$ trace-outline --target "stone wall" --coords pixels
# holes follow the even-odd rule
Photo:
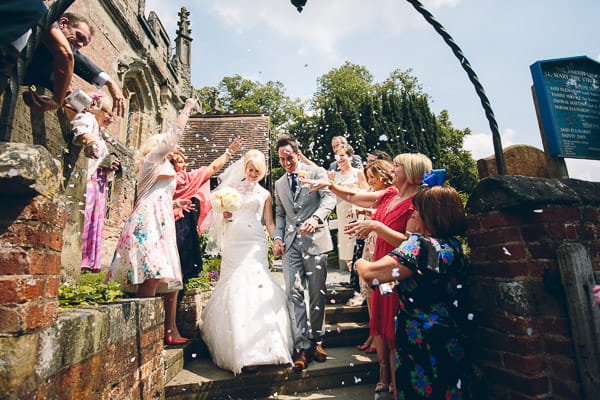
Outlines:
[[[58,302],[59,278],[66,212],[61,200],[62,175],[60,165],[44,147],[17,143],[0,143],[0,397],[4,399],[160,399],[164,397],[163,336],[164,312],[159,298],[127,300],[108,305],[59,311]]]
[[[18,336],[0,337],[0,352],[2,359],[0,366],[0,384],[3,399],[112,399],[164,399],[164,368],[162,352],[163,324],[164,314],[160,298],[120,300],[114,304],[68,310],[60,313],[56,322],[34,332]]]
[[[475,362],[481,374],[478,398],[501,399],[583,399],[580,371],[576,361],[571,324],[566,305],[567,299],[561,281],[557,258],[557,247],[566,242],[580,243],[587,249],[594,271],[600,272],[600,184],[571,179],[557,180],[519,176],[495,176],[481,181],[470,198],[468,205],[469,223],[468,240],[471,252],[472,274],[472,295],[476,312],[477,330],[475,334]]]

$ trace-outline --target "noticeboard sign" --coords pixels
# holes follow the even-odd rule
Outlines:
[[[549,153],[555,157],[594,159],[600,160],[600,63],[588,57],[582,56],[578,57],[539,61],[530,66],[534,84],[533,86]]]

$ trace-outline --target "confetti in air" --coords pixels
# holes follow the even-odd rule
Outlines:
[[[502,247],[503,253],[506,255],[510,256],[512,255],[509,250],[505,247]]]

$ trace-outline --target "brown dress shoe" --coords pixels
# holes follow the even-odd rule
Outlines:
[[[313,345],[310,350],[312,355],[312,357],[315,361],[320,362],[325,362],[327,359],[327,354],[324,350],[322,346],[319,344],[313,344]]]
[[[293,358],[293,370],[296,371],[300,371],[306,369],[307,366],[309,362],[307,355],[307,350],[303,349],[299,350],[296,350],[293,355],[292,360]]]

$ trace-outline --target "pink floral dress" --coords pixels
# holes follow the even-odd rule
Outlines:
[[[181,129],[173,124],[171,129],[163,135],[162,141],[144,158],[138,174],[138,197],[131,215],[126,221],[115,251],[107,278],[122,284],[122,289],[131,292],[137,291],[136,285],[140,285],[147,279],[159,279],[158,294],[182,289],[182,275],[176,241],[175,223],[173,212],[173,197],[176,185],[175,172],[171,164],[166,158],[167,154],[174,149],[182,133]]]

